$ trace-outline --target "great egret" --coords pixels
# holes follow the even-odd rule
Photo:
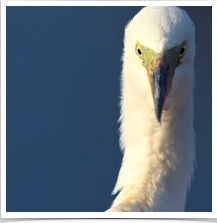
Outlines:
[[[194,75],[195,37],[195,26],[185,11],[177,7],[145,7],[127,24],[125,31],[123,61],[123,69],[121,77],[121,113],[120,120],[121,124],[120,131],[120,142],[121,148],[124,154],[122,164],[113,194],[120,192],[107,212],[142,211],[184,211],[187,191],[190,185],[193,171],[195,152],[195,144],[193,122],[193,97]]]

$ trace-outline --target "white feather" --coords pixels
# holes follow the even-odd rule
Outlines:
[[[193,23],[185,11],[177,7],[145,7],[128,24],[125,30],[123,64],[123,68],[121,78],[121,91],[122,97],[121,101],[120,132],[120,142],[121,148],[124,154],[122,164],[116,185],[114,189],[113,193],[120,191],[108,212],[117,211],[184,211],[187,190],[190,185],[193,172],[195,143],[194,140],[193,117],[193,95],[194,73],[195,38],[194,35],[195,30]],[[162,52],[176,46],[180,45],[185,40],[187,43],[187,51],[180,64],[175,70],[172,86],[166,101],[162,115],[162,119],[160,125],[156,120],[154,106],[150,87],[147,76],[147,72],[135,52],[135,46],[137,41],[143,45],[157,52]]]

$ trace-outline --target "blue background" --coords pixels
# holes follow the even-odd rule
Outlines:
[[[110,196],[115,184],[122,159],[122,155],[119,146],[118,121],[119,115],[119,79],[121,71],[121,58],[123,46],[124,27],[131,18],[142,8],[140,7],[7,7],[6,12],[6,73],[6,110],[7,135],[6,168],[6,212],[25,212],[51,212],[104,211],[108,209],[115,196]],[[197,165],[193,184],[187,198],[186,211],[212,211],[212,94],[212,57],[212,7],[180,7],[187,11],[196,26],[196,35],[197,51],[195,63],[196,78],[195,91],[195,118],[194,122],[197,140]]]

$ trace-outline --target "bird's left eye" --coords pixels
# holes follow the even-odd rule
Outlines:
[[[182,57],[184,56],[187,50],[187,49],[186,45],[183,45],[180,51],[179,56]]]

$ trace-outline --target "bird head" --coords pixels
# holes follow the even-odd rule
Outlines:
[[[193,23],[185,11],[176,7],[145,7],[128,24],[125,31],[125,40],[123,74],[127,73],[131,80],[138,83],[137,84],[138,89],[144,96],[151,95],[148,100],[152,99],[152,106],[158,122],[161,122],[162,111],[169,108],[174,98],[174,95],[183,81],[192,78],[194,57],[195,53],[194,28],[194,24]]]

